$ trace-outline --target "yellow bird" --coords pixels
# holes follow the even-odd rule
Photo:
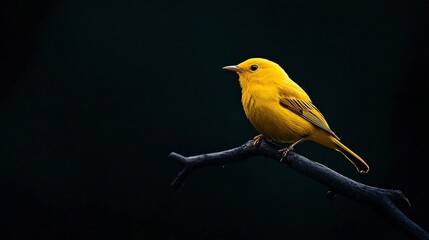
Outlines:
[[[247,117],[255,128],[261,134],[254,138],[254,145],[258,144],[263,137],[283,143],[293,143],[288,147],[281,150],[282,158],[298,144],[306,140],[310,140],[327,147],[342,153],[356,168],[360,173],[366,173],[370,170],[368,164],[360,157],[340,142],[339,138],[330,128],[324,117],[312,102],[310,98],[307,94],[300,86],[290,79],[286,72],[276,63],[266,59],[260,58],[251,58],[237,65],[223,67],[223,69],[236,72],[239,76],[239,80],[242,91],[242,104]]]

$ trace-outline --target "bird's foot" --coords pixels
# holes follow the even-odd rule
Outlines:
[[[281,154],[281,157],[280,162],[283,162],[283,160],[287,155],[289,151],[293,150],[296,145],[304,141],[305,139],[305,137],[302,138],[297,141],[293,143],[289,146],[286,148],[281,149],[277,152]]]
[[[280,162],[283,162],[283,160],[287,155],[289,152],[289,151],[293,150],[293,147],[289,146],[289,147],[278,150],[278,153],[281,154]]]
[[[258,147],[260,143],[265,137],[261,134],[258,135],[253,138],[253,145],[256,149]]]

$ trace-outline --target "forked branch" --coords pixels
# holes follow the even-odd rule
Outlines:
[[[429,234],[422,228],[407,217],[397,206],[410,207],[410,203],[400,190],[384,189],[366,185],[355,181],[342,175],[319,163],[308,159],[294,152],[289,152],[287,156],[283,159],[283,163],[287,164],[291,168],[310,178],[314,179],[330,188],[333,193],[343,195],[369,205],[380,211],[394,226],[402,230],[412,239],[424,239],[429,240]],[[249,141],[242,145],[232,149],[219,152],[204,154],[195,156],[185,157],[174,152],[170,153],[169,157],[181,163],[184,167],[171,184],[172,188],[176,190],[180,187],[187,176],[193,171],[199,168],[212,165],[224,165],[236,161],[245,160],[255,156],[262,156],[279,161],[281,157],[278,153],[280,146],[262,139],[257,148],[253,146],[253,141]]]

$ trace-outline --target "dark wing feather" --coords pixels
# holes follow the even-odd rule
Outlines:
[[[280,97],[280,105],[283,107],[288,109],[293,112],[322,129],[331,134],[336,138],[340,140],[338,136],[330,129],[325,119],[318,109],[313,105],[311,101],[307,101],[301,100],[291,97]]]

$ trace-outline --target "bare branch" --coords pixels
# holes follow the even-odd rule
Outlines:
[[[401,191],[397,190],[379,188],[363,184],[346,177],[319,163],[308,159],[294,152],[289,152],[287,156],[283,159],[283,163],[288,164],[288,166],[304,175],[324,184],[331,189],[326,196],[331,198],[336,194],[342,194],[350,198],[371,206],[380,212],[396,227],[402,230],[412,239],[429,240],[429,234],[422,228],[407,217],[397,206],[407,207],[411,206],[408,200]],[[171,187],[176,190],[180,187],[187,176],[193,171],[199,168],[212,165],[224,165],[231,162],[245,160],[255,156],[263,156],[274,160],[279,161],[281,156],[278,154],[279,146],[266,140],[262,140],[256,149],[253,145],[253,141],[249,141],[242,145],[232,149],[219,152],[204,154],[195,156],[185,157],[174,152],[170,153],[169,157],[177,161],[185,167],[181,171],[172,183]]]

